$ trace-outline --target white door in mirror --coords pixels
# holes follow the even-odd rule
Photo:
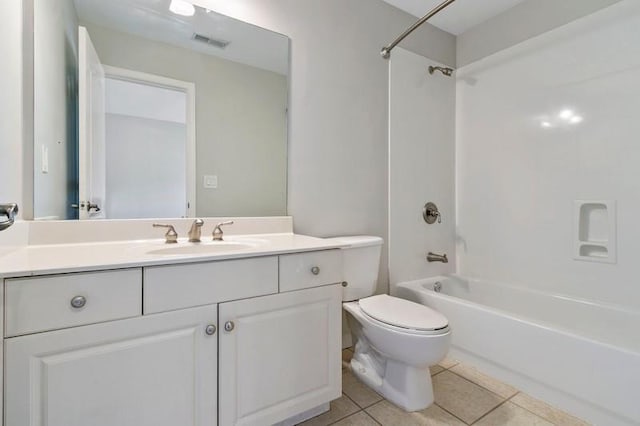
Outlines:
[[[79,26],[79,160],[79,220],[104,218],[106,192],[105,133],[105,73],[99,57],[93,45],[85,27]]]

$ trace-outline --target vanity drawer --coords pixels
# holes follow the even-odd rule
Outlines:
[[[132,317],[141,315],[142,305],[142,278],[141,269],[85,273],[79,273],[29,278],[9,279],[5,280],[5,336],[8,337],[95,323]]]
[[[152,267],[144,268],[144,314],[148,314],[253,297],[276,293],[278,292],[278,264],[277,257],[260,257],[255,258],[202,263]]]
[[[280,256],[280,291],[282,292],[326,285],[338,283],[343,281],[343,260],[341,250],[327,250],[313,252],[284,255]]]

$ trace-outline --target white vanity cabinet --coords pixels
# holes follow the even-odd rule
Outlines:
[[[217,424],[217,333],[206,327],[217,324],[217,312],[216,305],[185,310],[13,338],[5,340],[5,426],[126,426],[179,425],[209,426]]]
[[[341,284],[342,258],[339,250],[321,251],[240,259],[146,266],[130,269],[5,279],[4,382],[4,426],[186,426],[271,425],[322,405],[341,396]],[[73,306],[82,297],[82,306]]]
[[[341,338],[341,285],[328,286],[220,304],[219,309],[220,334],[219,339],[219,378],[220,388],[219,419],[221,425],[269,425],[310,409],[341,396],[341,366],[340,362]]]

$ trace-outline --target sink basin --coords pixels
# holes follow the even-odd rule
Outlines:
[[[202,255],[219,253],[235,251],[247,249],[255,247],[258,244],[252,243],[228,242],[222,241],[222,242],[181,245],[176,245],[153,250],[148,252],[148,254],[155,255]]]

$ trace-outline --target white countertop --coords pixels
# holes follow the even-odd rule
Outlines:
[[[250,242],[251,246],[234,250],[193,254],[157,254],[151,253],[167,248],[194,246],[198,243],[189,243],[184,239],[180,239],[178,244],[165,244],[163,239],[63,244],[48,244],[17,247],[0,247],[0,277],[18,277],[86,271],[198,262],[275,255],[289,253],[341,248],[349,245],[338,241],[288,233],[239,235],[224,237],[228,243],[236,243]],[[203,245],[214,245],[209,238],[203,238]]]

